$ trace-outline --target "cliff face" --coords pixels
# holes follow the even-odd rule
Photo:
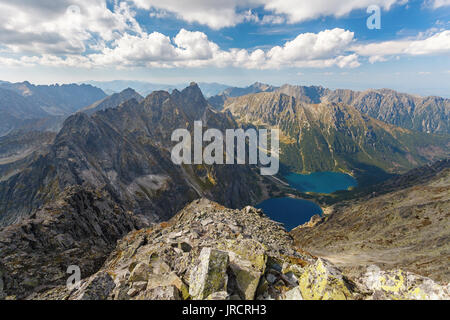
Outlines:
[[[247,88],[230,88],[218,95],[214,96],[209,99],[210,104],[217,109],[222,109],[233,98],[263,92],[278,92],[293,97],[298,101],[311,104],[328,103],[326,102],[339,103],[354,107],[362,113],[383,122],[412,130],[431,133],[446,134],[450,133],[449,121],[450,117],[450,99],[432,96],[428,97],[421,97],[414,95],[402,93],[388,89],[357,91],[342,89],[333,90],[317,86],[300,86],[287,84],[278,88],[257,83]]]
[[[81,113],[72,116],[67,119],[47,154],[41,156],[19,173],[0,183],[0,225],[7,225],[18,221],[46,203],[55,199],[67,186],[78,185],[95,189],[105,190],[118,203],[138,215],[144,215],[151,221],[165,220],[171,217],[186,204],[199,197],[208,197],[230,207],[241,207],[250,203],[256,203],[262,194],[260,184],[262,177],[247,166],[236,165],[198,166],[177,166],[172,163],[170,152],[175,143],[171,142],[172,130],[185,127],[192,132],[194,120],[202,120],[206,127],[222,129],[236,128],[236,125],[230,117],[216,112],[208,108],[207,103],[197,85],[193,84],[181,92],[176,90],[171,94],[164,92],[155,92],[141,102],[130,100],[118,107],[98,112],[91,116]]]
[[[138,219],[111,200],[106,193],[99,191],[85,190],[79,187],[68,187],[58,200],[45,206],[28,218],[15,225],[0,229],[0,276],[4,282],[4,291],[9,295],[14,295],[18,298],[23,298],[31,292],[67,283],[67,268],[71,265],[77,265],[81,267],[83,277],[87,277],[96,272],[116,245],[116,241],[131,231],[146,226],[145,222]]]
[[[409,130],[387,124],[372,118],[359,111],[355,108],[346,104],[326,102],[316,104],[300,101],[296,97],[277,92],[248,95],[227,101],[224,109],[231,112],[239,122],[272,127],[279,127],[283,134],[281,142],[281,162],[294,170],[302,172],[327,171],[348,171],[364,178],[359,181],[374,180],[387,173],[399,173],[404,172],[414,167],[449,155],[450,149],[450,141],[448,137],[439,137]],[[312,87],[309,91],[321,89]]]
[[[65,285],[51,288],[37,288],[28,291],[30,299],[72,299],[101,300],[106,299],[125,300],[129,299],[198,300],[208,299],[217,300],[238,300],[267,299],[290,300],[312,299],[316,300],[329,299],[436,299],[449,298],[447,288],[436,283],[429,279],[400,270],[382,271],[372,265],[363,276],[353,279],[349,278],[328,261],[314,257],[295,246],[293,239],[280,225],[270,220],[260,210],[250,207],[239,210],[228,209],[206,199],[201,199],[191,203],[168,222],[131,232],[120,241],[98,272],[83,279],[78,287],[69,289]],[[80,260],[80,270],[86,269]],[[13,271],[16,265],[10,264]],[[22,259],[28,258],[22,254]]]
[[[449,124],[450,114],[450,99],[438,97],[420,97],[402,93],[387,89],[380,90],[369,90],[362,92],[357,92],[349,90],[335,90],[324,96],[323,101],[340,102],[353,106],[362,112],[372,117],[385,122],[409,129],[425,132],[445,134],[450,134],[450,128]]]
[[[348,273],[358,275],[369,265],[375,263],[384,269],[400,268],[427,276],[437,281],[448,282],[450,278],[448,263],[450,256],[450,193],[450,161],[446,160],[423,168],[416,169],[405,175],[370,188],[374,191],[367,195],[335,205],[330,214],[310,225],[302,226],[293,230],[292,233],[298,245],[315,254],[328,259],[344,269]]]

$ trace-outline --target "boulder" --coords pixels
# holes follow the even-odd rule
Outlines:
[[[86,284],[82,286],[77,294],[79,300],[106,300],[115,287],[114,281],[108,273],[104,272],[100,272],[91,277]]]
[[[299,280],[299,287],[302,297],[306,300],[342,300],[353,299],[354,295],[352,294],[348,280],[345,279],[339,270],[326,261],[319,258],[315,263],[308,266],[305,269]]]
[[[253,300],[255,296],[261,276],[263,275],[265,271],[267,258],[266,255],[266,250],[262,244],[253,240],[247,239],[228,240],[223,244],[223,248],[229,251],[230,263],[230,268],[233,274],[234,285],[236,286],[242,299],[249,300]]]
[[[145,299],[148,300],[181,300],[181,298],[179,290],[174,286],[159,286],[147,291],[146,290]]]
[[[198,259],[198,264],[191,270],[190,277],[190,281],[189,293],[194,300],[199,300],[204,299],[216,292],[227,291],[227,287],[228,277],[226,272],[229,262],[228,254],[225,252],[210,248],[203,248]]]
[[[149,277],[149,276],[152,272],[152,271],[151,267],[146,263],[142,262],[137,264],[131,272],[129,279],[130,282],[134,282],[147,281]]]
[[[402,270],[383,271],[378,267],[374,265],[368,267],[366,272],[361,279],[362,283],[372,292],[371,298],[377,300],[395,299],[396,300],[446,300],[450,299],[448,288],[442,286],[436,283],[432,280],[428,278],[410,273]]]
[[[148,280],[147,287],[146,291],[152,290],[158,287],[167,287],[172,286],[176,287],[179,292],[182,299],[185,300],[189,298],[189,292],[188,288],[185,283],[173,272],[168,275],[160,276],[162,275],[151,275]]]
[[[288,291],[284,294],[284,299],[282,300],[303,300],[303,298],[299,287],[296,287]]]

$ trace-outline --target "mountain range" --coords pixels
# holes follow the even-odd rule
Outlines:
[[[277,87],[258,83],[246,88],[217,88],[221,93],[207,100],[198,84],[192,83],[182,90],[154,91],[145,97],[128,86],[108,96],[100,89],[88,85],[46,86],[0,82],[0,97],[5,115],[23,122],[4,122],[4,134],[0,139],[0,279],[5,284],[0,299],[129,299],[198,300],[204,299],[235,300],[267,299],[286,300],[315,299],[450,299],[446,263],[448,255],[448,197],[450,138],[444,123],[448,113],[448,99],[414,97],[387,90],[374,90],[365,93],[288,85]],[[277,128],[281,130],[281,173],[276,177],[262,177],[256,165],[174,165],[170,156],[172,130],[183,128],[193,134],[193,122],[201,119],[205,129]],[[325,213],[289,233],[260,210],[250,207],[276,195],[309,199],[321,205]],[[297,192],[283,182],[283,174],[291,171],[302,173],[317,171],[339,171],[352,174],[358,181],[358,188],[329,195]],[[67,266],[76,264],[83,271],[80,288],[67,289]]]
[[[0,82],[0,111],[2,115],[0,121],[0,136],[4,135],[16,129],[39,130],[59,130],[62,122],[66,117],[84,107],[106,97],[106,95],[101,89],[88,85],[77,85],[73,84],[67,85],[39,85],[37,86],[27,82],[18,83]]]
[[[450,99],[438,97],[422,97],[415,95],[401,93],[388,89],[382,89],[378,90],[372,89],[361,92],[341,89],[335,90],[327,89],[320,86],[302,86],[284,85],[280,87],[275,87],[259,83],[256,83],[246,88],[230,88],[215,96],[209,98],[209,102],[217,109],[221,110],[225,105],[227,100],[249,94],[264,92],[279,92],[294,97],[297,101],[301,101],[306,103],[317,104],[321,102],[329,102],[342,103],[346,105],[354,107],[363,113],[381,121],[408,129],[430,133],[446,134],[450,134]]]
[[[203,166],[176,166],[172,163],[170,153],[172,128],[186,128],[193,131],[193,122],[198,119],[203,119],[204,126],[215,128],[232,128],[236,126],[234,120],[225,114],[210,109],[197,84],[194,83],[182,91],[174,90],[172,94],[162,91],[154,92],[139,103],[136,99],[129,100],[115,108],[98,111],[90,116],[81,111],[68,118],[47,152],[36,159],[24,170],[0,183],[0,197],[1,205],[0,224],[5,225],[16,222],[44,204],[56,198],[68,186],[77,185],[107,191],[113,199],[129,210],[149,221],[156,221],[169,218],[187,203],[199,197],[208,197],[230,207],[239,207],[249,203],[255,203],[262,198],[264,183],[271,184],[269,180],[263,182],[263,178],[247,166],[233,165]],[[234,179],[237,175],[241,179]]]
[[[140,95],[146,96],[154,91],[168,91],[170,92],[175,89],[181,90],[189,84],[185,83],[174,85],[154,83],[144,81],[113,80],[115,81],[88,81],[82,82],[102,89],[102,90],[108,94],[112,94],[121,92],[128,88],[132,88],[137,91]],[[215,83],[199,82],[198,85],[202,91],[205,97],[209,97],[214,96],[229,88],[229,86],[224,84]]]
[[[356,108],[342,103],[310,101],[305,102],[305,98],[299,99],[292,95],[287,95],[278,91],[247,95],[227,100],[224,107],[224,111],[229,111],[243,126],[249,125],[280,128],[282,135],[280,160],[291,171],[306,173],[318,171],[342,171],[351,173],[359,179],[360,185],[373,182],[389,173],[400,173],[425,163],[450,156],[450,136],[431,135],[394,126],[372,118],[361,112]]]

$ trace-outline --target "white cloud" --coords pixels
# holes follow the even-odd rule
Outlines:
[[[277,46],[265,51],[258,49],[251,51],[244,49],[237,49],[223,50],[215,43],[209,40],[206,34],[199,32],[193,32],[182,29],[173,39],[156,31],[150,34],[142,33],[138,35],[125,34],[107,47],[98,52],[85,55],[68,55],[64,58],[56,55],[47,54],[25,58],[17,63],[39,64],[49,66],[69,66],[90,68],[97,67],[115,67],[119,68],[134,67],[154,67],[163,68],[186,67],[234,67],[250,69],[273,69],[285,67],[302,67],[321,68],[335,66],[342,68],[351,68],[359,66],[358,57],[355,53],[346,54],[346,49],[353,40],[353,33],[342,29],[325,30],[316,34],[312,33],[301,34],[293,40],[285,43],[282,47]],[[14,60],[4,60],[1,64],[15,64]]]
[[[385,61],[390,57],[397,55],[413,55],[411,56],[426,55],[450,54],[450,30],[446,30],[437,33],[426,38],[422,39],[408,40],[388,41],[378,43],[374,43],[362,45],[356,45],[350,49],[359,55],[369,57],[369,61],[372,63],[380,61]]]
[[[96,68],[101,67],[153,67],[164,68],[187,67],[234,67],[252,69],[274,69],[288,67],[323,68],[327,67],[354,68],[360,65],[359,56],[367,57],[373,63],[404,55],[421,55],[448,54],[450,50],[450,30],[431,29],[413,39],[364,44],[358,44],[352,31],[337,28],[316,33],[303,33],[282,45],[252,50],[232,48],[225,50],[209,39],[205,33],[181,29],[174,38],[158,32],[146,33],[136,20],[132,5],[149,10],[148,14],[157,18],[176,16],[189,22],[197,22],[217,29],[246,21],[261,24],[273,24],[302,21],[325,15],[341,16],[370,4],[377,4],[387,9],[395,5],[406,3],[406,0],[318,0],[314,1],[298,0],[193,0],[189,1],[169,0],[132,0],[126,1],[114,0],[108,7],[105,0],[43,0],[39,1],[21,0],[0,0],[0,53],[5,56],[0,58],[0,65],[6,66],[41,65],[47,66]],[[265,7],[265,15],[259,16],[251,9]],[[436,0],[438,6],[444,5],[444,0]]]
[[[174,13],[179,18],[190,23],[197,23],[209,26],[214,29],[218,29],[233,26],[239,23],[244,22],[247,11],[237,12],[239,1],[235,0],[191,0],[187,1],[181,0],[131,0],[139,8],[148,10],[153,9],[158,9]],[[243,5],[248,4],[247,0],[243,1]]]
[[[430,0],[432,1],[428,1],[429,5],[434,9],[440,8],[441,7],[450,6],[450,0]]]
[[[378,5],[384,9],[389,10],[394,5],[398,4],[402,5],[408,2],[408,0],[348,0],[344,1],[340,0],[271,0],[260,0],[266,10],[272,11],[278,14],[282,14],[288,16],[288,22],[293,23],[309,20],[324,16],[330,16],[341,17],[346,15],[356,9],[365,9],[371,5]]]
[[[294,61],[311,60],[327,58],[335,56],[345,50],[353,40],[354,33],[340,28],[334,28],[336,29],[322,31],[316,34],[314,33],[304,33],[297,36],[294,40],[286,42],[283,47],[277,46],[271,49],[268,53],[268,55],[274,62],[279,61]]]
[[[137,7],[148,10],[154,9],[168,11],[174,13],[178,18],[190,23],[198,23],[216,29],[233,26],[246,21],[247,11],[261,7],[271,13],[259,19],[252,18],[254,22],[258,22],[271,24],[284,22],[295,23],[324,16],[330,16],[341,17],[346,15],[356,9],[365,9],[371,5],[378,5],[388,11],[393,5],[404,4],[409,0],[313,0],[225,0],[163,0],[131,0]]]
[[[0,44],[14,52],[27,52],[43,54],[65,54],[84,53],[89,45],[100,46],[119,37],[125,32],[133,32],[138,33],[142,32],[139,25],[133,17],[133,13],[125,1],[114,6],[114,12],[107,8],[105,0],[62,0],[58,1],[48,0],[33,1],[25,0],[0,0]]]

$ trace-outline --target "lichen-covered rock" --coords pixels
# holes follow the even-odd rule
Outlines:
[[[148,264],[143,262],[136,264],[130,275],[129,280],[130,282],[134,282],[147,281],[149,277],[152,272],[152,270]]]
[[[317,262],[307,267],[299,280],[299,287],[302,297],[306,300],[345,300],[354,298],[351,287],[347,279],[345,279],[341,272],[326,261],[319,258]]]
[[[409,300],[450,300],[450,292],[448,292],[448,288],[440,285],[428,278],[417,275],[402,270],[382,271],[378,266],[369,266],[367,271],[361,279],[361,282],[372,292],[371,299],[382,300],[390,299]]]
[[[299,287],[297,287],[290,290],[284,294],[284,299],[282,300],[303,300],[303,296],[302,295]]]
[[[203,198],[190,204],[170,221],[130,233],[119,241],[115,249],[97,273],[83,280],[80,289],[69,292],[64,286],[34,294],[30,299],[75,299],[88,298],[92,299],[137,300],[150,299],[173,300],[205,299],[210,300],[252,300],[367,299],[421,298],[441,298],[446,289],[415,275],[401,273],[405,282],[395,273],[382,273],[351,281],[329,262],[310,255],[296,246],[291,236],[279,225],[268,218],[259,210],[249,207],[242,210],[228,209]]]
[[[172,271],[169,275],[162,277],[156,274],[150,276],[147,285],[146,290],[148,291],[158,287],[166,287],[173,286],[179,291],[179,295],[183,300],[187,300],[190,296],[188,286]]]
[[[265,271],[267,258],[266,253],[266,248],[259,242],[249,239],[226,240],[221,248],[228,250],[230,259],[230,267],[232,274],[231,280],[235,285],[241,298],[247,300],[253,300],[261,277]],[[249,208],[244,209],[248,212]]]
[[[225,252],[209,248],[203,248],[198,259],[199,259],[199,263],[192,270],[190,276],[190,281],[189,294],[196,300],[204,299],[216,292],[227,291],[228,276],[226,272],[228,267],[229,259],[228,254]]]
[[[91,277],[79,291],[78,294],[78,300],[103,300],[107,299],[109,295],[115,287],[115,283],[109,274],[105,272],[101,272]]]
[[[230,298],[229,294],[225,291],[220,291],[222,292],[217,292],[213,293],[206,298],[206,300],[228,300]]]
[[[160,286],[146,291],[145,295],[145,299],[148,300],[181,300],[180,293],[178,289],[174,286]]]

